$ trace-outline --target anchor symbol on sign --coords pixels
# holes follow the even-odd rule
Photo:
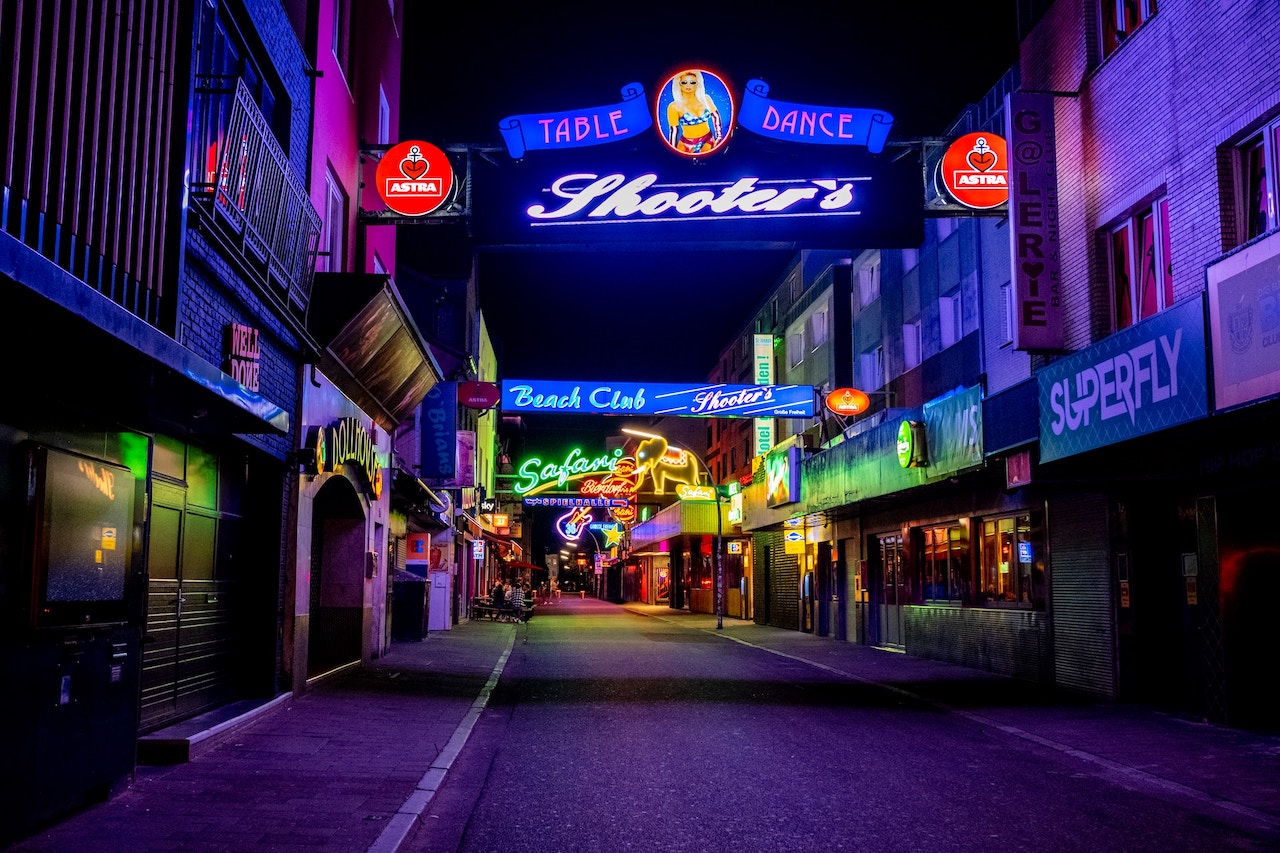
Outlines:
[[[977,171],[982,172],[989,171],[995,164],[997,159],[995,154],[990,148],[985,137],[977,137],[974,147],[967,155],[967,163]]]
[[[400,163],[400,169],[403,175],[411,180],[419,180],[428,170],[428,163],[422,156],[419,146],[411,146],[408,154]]]

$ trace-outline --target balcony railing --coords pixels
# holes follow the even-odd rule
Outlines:
[[[177,299],[168,261],[178,220],[169,202],[175,176],[167,155],[172,146],[175,67],[183,37],[177,25],[183,4],[175,0],[127,4],[97,0],[74,3],[38,2],[0,4],[0,112],[9,118],[9,133],[0,143],[0,228],[129,312],[167,334],[174,334]]]
[[[260,273],[260,282],[291,306],[305,313],[310,297],[322,221],[259,110],[242,81],[237,81],[235,96],[225,132],[221,136],[214,155],[209,183],[192,184],[192,198],[211,214],[229,244],[238,253],[249,271]]]

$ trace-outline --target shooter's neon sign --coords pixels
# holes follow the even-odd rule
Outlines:
[[[588,222],[648,221],[653,222],[712,218],[853,216],[862,213],[856,206],[855,183],[871,179],[867,177],[843,177],[836,179],[766,179],[745,176],[734,181],[696,183],[660,184],[658,175],[652,172],[629,178],[621,172],[605,175],[584,172],[565,175],[552,182],[549,193],[562,201],[555,204],[543,203],[530,205],[525,212],[535,225],[580,224]]]

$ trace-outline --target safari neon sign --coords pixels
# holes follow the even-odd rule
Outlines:
[[[541,457],[530,458],[521,465],[513,488],[517,494],[528,495],[554,487],[561,488],[571,481],[577,481],[587,477],[604,475],[612,472],[623,457],[623,451],[621,447],[596,457],[585,456],[581,448],[573,448],[561,462],[544,462]]]

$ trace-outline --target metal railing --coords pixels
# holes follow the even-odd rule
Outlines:
[[[193,199],[202,203],[224,230],[228,243],[237,251],[249,270],[261,272],[261,282],[292,306],[305,313],[310,298],[322,219],[311,203],[303,183],[294,172],[243,81],[239,79],[226,129],[219,141],[211,183],[192,184]]]

